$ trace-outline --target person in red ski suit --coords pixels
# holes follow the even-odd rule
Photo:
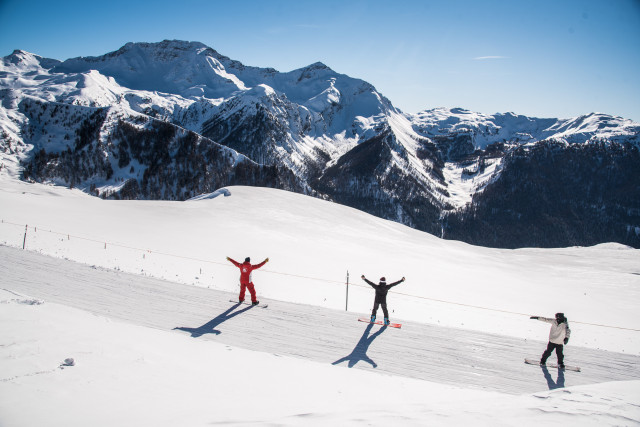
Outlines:
[[[227,260],[234,264],[234,265],[240,269],[241,274],[240,279],[240,283],[241,287],[239,297],[239,303],[244,301],[246,289],[250,292],[252,304],[256,306],[259,302],[256,297],[255,287],[252,281],[252,271],[257,269],[261,267],[269,261],[269,258],[267,258],[262,262],[253,266],[250,262],[250,257],[247,257],[242,264],[234,260],[227,256]]]

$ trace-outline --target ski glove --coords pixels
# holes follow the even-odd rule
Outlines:
[[[565,345],[568,344],[569,338],[564,338],[564,343]]]
[[[540,318],[537,316],[531,316],[530,319],[536,319],[536,320]]]

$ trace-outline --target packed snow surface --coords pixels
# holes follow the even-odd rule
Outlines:
[[[20,182],[5,174],[0,177],[0,271],[0,425],[207,425],[214,423],[297,425],[355,424],[538,425],[542,424],[631,425],[640,423],[640,317],[637,313],[640,286],[639,251],[611,243],[588,248],[497,250],[448,241],[335,204],[287,192],[264,188],[232,187],[187,202],[104,201],[75,190]],[[568,317],[573,336],[565,349],[566,363],[581,366],[581,373],[524,365],[524,357],[539,357],[546,343],[549,325],[529,319],[530,315],[551,316],[560,310]],[[369,315],[374,293],[359,277],[363,274],[373,281],[383,276],[392,282],[406,276],[406,282],[392,289],[388,298],[392,321],[404,323],[400,331],[357,322],[357,317]],[[230,303],[237,295],[239,270],[226,261],[226,256],[241,260],[248,255],[256,264],[269,256],[270,262],[252,275],[260,297],[268,309]]]

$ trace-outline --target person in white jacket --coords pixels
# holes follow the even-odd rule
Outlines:
[[[559,368],[564,368],[564,362],[563,345],[568,343],[571,332],[569,327],[567,318],[564,315],[564,313],[556,313],[555,319],[536,316],[532,316],[529,318],[541,321],[546,322],[551,324],[548,346],[542,355],[540,362],[540,365],[545,365],[548,358],[553,352],[554,348],[556,352]]]

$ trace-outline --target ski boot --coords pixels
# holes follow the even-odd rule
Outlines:
[[[390,323],[389,318],[385,317],[384,320],[384,325],[389,325]]]
[[[370,322],[373,323],[376,321],[376,315],[372,315],[370,319]]]
[[[252,301],[252,305],[254,305],[254,306],[259,304],[259,302],[257,299],[256,301]]]

